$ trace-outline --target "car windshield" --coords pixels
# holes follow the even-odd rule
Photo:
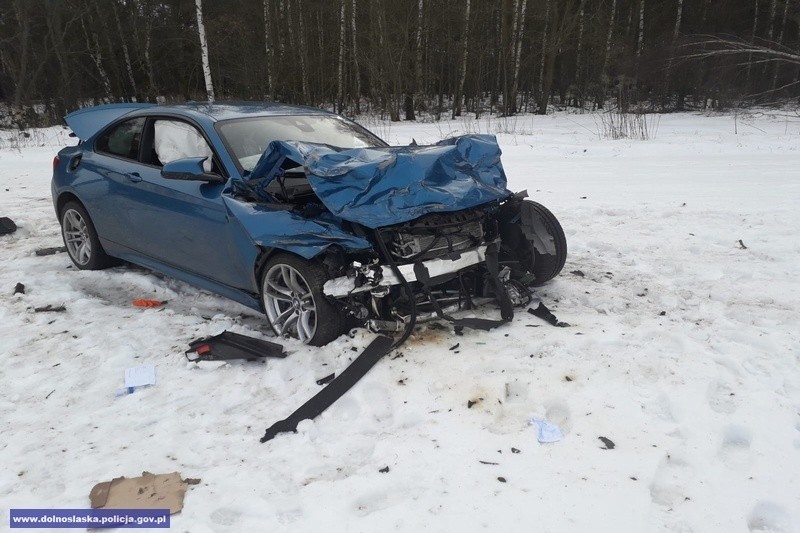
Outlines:
[[[228,120],[219,122],[217,129],[234,157],[245,171],[251,171],[264,151],[272,141],[300,141],[326,144],[342,148],[356,148],[380,146],[387,146],[383,141],[359,125],[336,117],[328,116],[293,116],[275,116]]]

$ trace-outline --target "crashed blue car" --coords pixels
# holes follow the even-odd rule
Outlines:
[[[65,118],[80,143],[60,150],[53,163],[52,195],[67,252],[78,269],[101,269],[124,262],[135,263],[217,293],[264,313],[274,333],[320,347],[355,326],[366,326],[378,331],[407,331],[416,322],[439,317],[453,320],[449,313],[499,301],[505,321],[510,317],[505,308],[529,299],[528,288],[548,281],[562,270],[567,252],[564,232],[550,210],[508,190],[497,141],[490,135],[466,135],[427,146],[391,147],[358,124],[320,109],[274,104],[187,104],[180,105],[112,104],[77,110]]]

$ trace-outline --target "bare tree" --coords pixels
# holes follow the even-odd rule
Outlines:
[[[360,114],[360,95],[361,91],[360,82],[360,73],[358,61],[357,42],[357,36],[356,17],[357,7],[356,0],[352,0],[351,9],[351,15],[352,53],[354,73],[353,72],[354,82],[354,97],[355,113]]]
[[[272,71],[274,62],[272,49],[270,44],[271,38],[270,24],[269,7],[269,0],[263,0],[263,13],[264,35],[266,58],[267,84],[267,92],[270,98],[274,98],[272,75],[273,77]]]
[[[213,103],[215,99],[214,91],[209,60],[208,44],[206,38],[205,26],[203,22],[202,5],[202,0],[196,0],[196,12],[201,51],[202,64],[208,102]]]
[[[470,15],[470,0],[466,0],[464,19],[464,27],[462,40],[461,59],[461,65],[459,77],[458,88],[456,94],[452,117],[454,118],[461,115],[462,104],[464,89],[464,85],[466,77],[468,46],[468,42]]]
[[[345,0],[341,0],[340,15],[339,51],[338,68],[338,93],[337,97],[338,101],[338,111],[340,114],[343,110],[344,92],[344,66],[345,44]]]

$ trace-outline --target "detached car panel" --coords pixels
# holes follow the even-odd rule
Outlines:
[[[486,135],[461,136],[429,146],[391,147],[359,125],[318,109],[273,104],[156,106],[148,104],[118,104],[81,110],[65,117],[81,143],[61,150],[54,163],[53,200],[71,260],[81,269],[105,268],[121,259],[152,268],[233,299],[265,313],[272,330],[318,346],[328,342],[352,326],[365,325],[384,330],[399,330],[418,320],[494,300],[522,302],[528,286],[543,283],[559,273],[566,257],[566,241],[560,224],[546,208],[508,191],[496,138]],[[499,268],[486,268],[489,259],[499,264]]]

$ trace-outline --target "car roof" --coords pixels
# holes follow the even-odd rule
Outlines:
[[[164,104],[147,108],[130,114],[151,114],[166,111],[173,111],[200,119],[210,120],[214,122],[231,119],[259,116],[314,115],[323,115],[336,116],[332,113],[318,108],[270,102],[189,102],[180,104]]]

